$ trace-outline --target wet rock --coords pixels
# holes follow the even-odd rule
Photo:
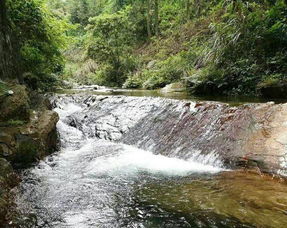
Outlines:
[[[55,150],[57,146],[57,138],[56,125],[59,119],[58,114],[55,112],[50,110],[46,110],[42,112],[36,112],[34,117],[29,123],[29,124],[24,127],[20,130],[21,134],[27,137],[29,137],[38,143],[37,150],[37,158],[41,158],[44,156],[49,154]],[[31,143],[32,146],[35,143]]]
[[[166,85],[165,87],[160,90],[162,93],[166,93],[179,92],[186,91],[186,87],[183,83],[179,82],[175,83],[174,83]]]
[[[0,225],[2,225],[6,223],[8,215],[8,211],[10,210],[11,204],[10,199],[11,201],[10,190],[14,187],[15,187],[19,180],[16,174],[15,174],[11,165],[8,161],[2,158],[0,158]]]
[[[60,106],[65,103],[72,102],[82,106],[81,111],[74,113],[70,118],[75,126],[92,137],[120,141],[159,154],[186,159],[194,159],[203,163],[234,168],[240,167],[258,169],[262,172],[285,174],[287,167],[286,154],[287,136],[287,104],[276,104],[272,103],[258,104],[251,104],[234,107],[219,102],[189,102],[158,98],[142,97],[106,96],[82,96],[59,96],[56,103]]]
[[[15,145],[15,142],[12,136],[3,132],[0,132],[0,157],[8,157],[13,153],[11,149],[12,148],[10,147]]]

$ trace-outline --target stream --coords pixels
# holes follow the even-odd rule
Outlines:
[[[17,190],[17,206],[22,211],[24,220],[23,227],[57,227],[61,228],[110,227],[255,227],[287,227],[287,185],[270,177],[242,171],[233,172],[213,150],[203,154],[190,148],[202,141],[191,140],[191,136],[177,134],[177,125],[183,128],[180,121],[173,121],[171,126],[164,126],[176,137],[162,138],[173,144],[167,149],[162,141],[156,142],[152,128],[148,124],[151,118],[156,119],[156,125],[161,123],[160,117],[166,118],[164,113],[169,113],[177,120],[184,119],[186,108],[181,110],[185,102],[163,98],[132,97],[95,95],[58,95],[53,99],[54,110],[61,116],[57,126],[60,142],[59,151],[48,157],[33,168],[23,171],[21,183]],[[207,141],[214,133],[207,123],[203,138]],[[195,113],[192,101],[188,106],[188,112]]]

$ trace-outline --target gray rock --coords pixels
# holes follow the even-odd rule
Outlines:
[[[194,159],[207,164],[215,164],[233,168],[243,167],[248,168],[258,168],[264,172],[285,174],[287,167],[286,154],[287,110],[287,104],[276,105],[272,103],[243,105],[238,107],[231,107],[226,104],[215,102],[202,102],[180,101],[168,99],[145,97],[136,97],[114,96],[105,97],[101,96],[86,96],[60,96],[56,98],[58,107],[65,103],[72,102],[82,106],[81,111],[75,113],[70,116],[74,126],[90,137],[100,138],[122,142],[159,154],[186,159]]]

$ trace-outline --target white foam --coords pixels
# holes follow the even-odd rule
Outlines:
[[[81,110],[82,108],[82,107],[73,103],[67,103],[69,104],[65,104],[54,109],[54,111],[56,111],[59,115],[61,119],[64,119],[68,116],[72,114]]]
[[[147,172],[153,174],[159,174],[169,176],[186,176],[192,173],[214,173],[222,171],[222,168],[204,164],[190,160],[186,161],[178,158],[173,158],[154,154],[151,152],[139,149],[135,147],[121,144],[122,150],[117,155],[111,156],[104,156],[97,159],[90,163],[87,169],[88,169],[89,174],[100,175],[107,174],[112,176],[123,175],[121,174],[130,175],[135,175],[139,172]]]

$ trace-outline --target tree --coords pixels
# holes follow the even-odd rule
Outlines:
[[[151,38],[152,35],[151,30],[151,4],[150,0],[146,0],[147,2],[147,9],[146,16],[147,26],[147,30],[148,38]]]
[[[63,63],[62,55],[60,49],[63,48],[66,39],[65,32],[68,25],[65,21],[61,20],[52,13],[46,6],[44,1],[32,0],[28,1],[22,0],[1,0],[0,45],[1,78],[17,78],[21,81],[25,80],[28,85],[31,85],[30,81],[37,81],[32,88],[42,87],[50,88],[49,82],[54,81],[52,74],[59,72]]]
[[[130,45],[132,44],[133,38],[132,40],[134,28],[129,18],[130,8],[126,8],[126,9],[113,14],[103,14],[94,18],[90,19],[90,23],[91,23],[88,27],[89,36],[88,41],[88,47],[87,52],[89,57],[101,63],[108,64],[109,69],[107,81],[112,82],[116,85],[121,85],[123,82],[123,73],[127,67],[125,64],[129,56]]]
[[[73,3],[71,11],[71,22],[73,23],[77,23],[85,26],[86,25],[88,24],[89,14],[89,6],[87,0],[74,0]]]

